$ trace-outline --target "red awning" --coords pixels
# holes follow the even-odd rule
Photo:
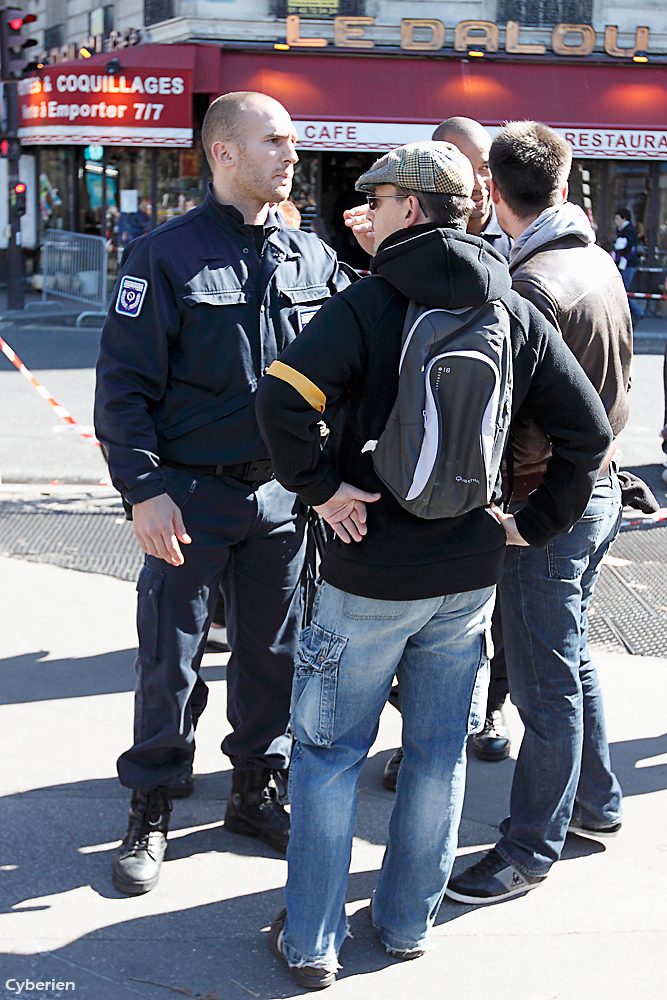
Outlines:
[[[255,90],[268,93],[280,100],[295,118],[341,121],[435,123],[454,115],[468,116],[489,125],[501,125],[505,120],[536,119],[557,127],[636,129],[667,129],[667,72],[665,68],[631,63],[610,65],[506,62],[468,62],[452,59],[350,56],[285,52],[237,52],[221,50],[218,93],[240,90]]]
[[[145,45],[47,66],[17,83],[19,114],[18,134],[22,144],[57,145],[82,144],[187,147],[192,146],[192,76],[197,53],[195,45]],[[108,64],[113,58],[117,63],[113,73],[109,73]]]

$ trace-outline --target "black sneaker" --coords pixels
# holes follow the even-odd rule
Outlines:
[[[280,853],[285,855],[289,837],[290,821],[288,813],[280,801],[273,773],[270,769],[260,767],[247,770],[234,769],[232,777],[232,789],[227,805],[224,821],[225,828],[231,832],[241,835],[260,839]]]
[[[418,948],[405,950],[386,948],[387,954],[400,961],[407,961],[417,959],[423,956],[427,950]]]
[[[594,828],[586,826],[573,819],[568,826],[568,832],[583,837],[596,840],[601,839],[610,839],[616,837],[621,830],[622,824],[620,821],[614,824],[600,828]]]
[[[158,882],[162,863],[166,850],[171,804],[165,787],[159,787],[147,793],[134,790],[131,800],[128,830],[114,860],[112,877],[114,885],[121,892],[133,895],[145,893],[153,889]]]
[[[294,981],[301,987],[311,990],[317,990],[326,988],[334,984],[336,980],[336,972],[332,970],[311,966],[298,967],[290,966],[290,973]],[[282,936],[287,913],[284,908],[274,919],[271,925],[268,937],[268,947],[271,954],[286,965],[288,965],[287,959],[282,948]]]
[[[396,792],[398,772],[404,756],[402,747],[399,747],[388,761],[383,771],[382,780],[382,784],[388,790]]]
[[[191,796],[194,790],[193,758],[183,764],[176,776],[172,780],[167,787],[167,792],[170,799],[181,798],[185,798]]]
[[[504,859],[494,848],[487,852],[481,860],[458,876],[451,878],[445,891],[446,896],[458,902],[477,904],[491,903],[525,893],[543,882],[547,877],[524,874]]]
[[[487,761],[499,761],[508,757],[511,748],[509,732],[505,720],[502,707],[494,709],[487,713],[483,729],[472,737],[472,746],[475,756],[479,759]]]

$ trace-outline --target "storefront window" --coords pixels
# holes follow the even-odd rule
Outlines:
[[[158,204],[157,209],[158,225],[182,214],[199,205],[202,199],[202,183],[204,154],[200,142],[192,148],[178,151],[160,150],[158,157]]]
[[[613,218],[619,208],[624,207],[631,209],[633,223],[638,233],[640,244],[639,250],[641,258],[645,256],[646,248],[643,244],[649,228],[650,206],[650,185],[649,164],[642,161],[626,162],[612,161],[609,165],[609,191],[607,209],[606,230],[611,237],[614,233]]]
[[[606,165],[599,161],[575,160],[572,165],[569,181],[569,201],[580,206],[587,214],[597,234],[597,240],[602,246],[606,238],[604,221],[602,217],[604,213],[603,198]]]
[[[657,243],[656,259],[658,264],[663,267],[667,268],[667,164],[661,163],[660,165],[658,179],[658,210]]]
[[[69,230],[70,222],[71,188],[72,174],[71,150],[47,149],[40,150],[39,163],[39,217],[40,235],[39,242],[43,242],[43,231],[48,228]]]

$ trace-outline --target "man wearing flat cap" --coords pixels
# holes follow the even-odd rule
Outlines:
[[[466,234],[473,180],[471,162],[450,143],[424,141],[390,151],[359,179],[357,188],[367,193],[376,244],[370,276],[338,293],[270,367],[258,388],[257,414],[278,480],[326,519],[335,534],[324,555],[311,623],[302,635],[295,667],[291,725],[295,740],[290,773],[291,817],[285,908],[274,920],[269,936],[269,950],[288,965],[296,983],[317,990],[335,982],[339,951],[348,933],[345,900],[360,771],[377,734],[379,718],[396,674],[400,680],[404,753],[384,859],[372,905],[372,922],[387,952],[398,961],[422,956],[451,871],[464,792],[466,737],[484,722],[492,608],[507,544],[543,546],[581,517],[612,434],[599,398],[559,335],[533,306],[511,290],[506,261],[478,237]],[[374,471],[372,446],[381,436],[397,396],[400,359],[409,302],[450,313],[449,322],[483,313],[487,304],[506,316],[513,361],[513,409],[527,408],[551,436],[555,445],[542,483],[515,518],[490,504],[456,517],[424,519],[401,506]],[[333,406],[342,415],[335,449],[321,450],[319,424]]]

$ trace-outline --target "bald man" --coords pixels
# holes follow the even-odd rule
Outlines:
[[[289,197],[294,170],[296,134],[287,110],[267,95],[245,92],[222,95],[209,106],[201,138],[213,178],[204,204],[128,245],[103,332],[97,374],[95,428],[108,457],[113,482],[131,510],[137,538],[146,555],[138,583],[138,649],[134,744],[118,760],[119,781],[132,791],[128,831],[114,862],[113,881],[119,891],[137,895],[155,887],[166,848],[172,786],[182,795],[191,790],[195,726],[207,700],[199,669],[220,583],[224,593],[230,656],[227,671],[229,733],[221,745],[234,767],[224,824],[231,832],[259,838],[283,854],[289,837],[289,817],[278,798],[275,775],[288,767],[292,738],[286,734],[294,657],[302,619],[302,584],[305,552],[303,508],[298,498],[277,483],[253,410],[258,379],[328,298],[349,283],[332,250],[315,236],[288,226],[270,207]]]
[[[479,236],[509,261],[509,257],[512,241],[500,226],[490,194],[491,173],[489,167],[489,156],[491,145],[491,137],[485,128],[478,122],[469,118],[456,116],[443,121],[434,131],[432,140],[451,142],[469,159],[473,167],[474,177],[474,189],[471,195],[474,205],[467,227],[468,234]]]
[[[467,232],[481,238],[509,261],[512,240],[500,227],[490,195],[490,183],[491,177],[488,161],[492,138],[480,123],[470,118],[456,116],[439,123],[432,136],[433,140],[448,142],[456,146],[472,163],[474,174],[474,188],[472,194],[474,207],[467,225]],[[374,252],[374,239],[371,222],[366,213],[367,206],[363,205],[344,212],[345,225],[352,229],[360,245],[372,256]]]

